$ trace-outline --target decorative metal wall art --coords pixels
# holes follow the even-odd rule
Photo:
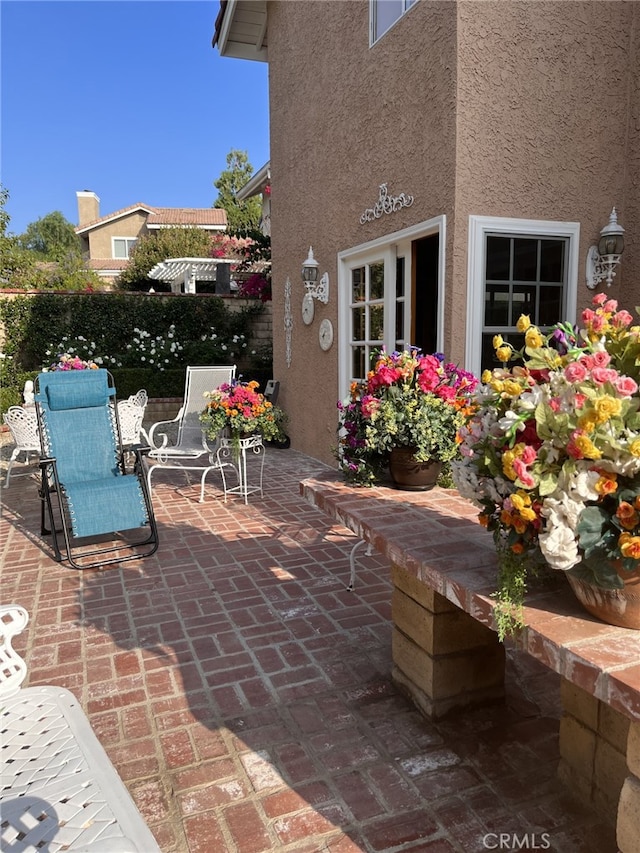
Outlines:
[[[360,218],[360,224],[364,224],[380,217],[384,214],[391,214],[405,207],[411,206],[414,200],[414,196],[401,193],[397,196],[392,196],[388,195],[387,186],[386,182],[379,186],[379,196],[378,200],[373,207],[365,210]]]
[[[291,366],[292,357],[291,352],[291,342],[293,322],[293,317],[291,307],[291,296],[292,286],[289,276],[285,284],[284,292],[285,296],[284,313],[285,345],[285,353],[287,368]]]

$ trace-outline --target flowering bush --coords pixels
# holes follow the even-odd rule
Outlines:
[[[499,555],[498,624],[502,618],[518,620],[529,571],[543,563],[600,587],[622,588],[624,577],[640,567],[640,399],[637,381],[640,371],[640,326],[630,326],[634,318],[601,293],[582,314],[583,329],[559,323],[545,336],[524,315],[518,322],[518,330],[525,335],[525,347],[517,352],[499,336],[493,339],[497,357],[505,366],[484,373],[477,397],[479,409],[461,431],[461,460],[452,464],[452,473],[459,491],[481,508],[480,521],[494,533]],[[507,362],[517,359],[523,363],[508,367]]]
[[[477,384],[477,378],[445,361],[442,355],[422,355],[417,348],[388,354],[382,349],[365,382],[352,383],[349,400],[339,403],[341,435],[338,451],[339,466],[347,480],[360,485],[372,484],[378,478],[393,447],[413,447],[416,461],[447,461],[453,459],[457,451],[456,434],[466,418],[471,395]]]
[[[263,302],[270,301],[272,297],[271,286],[271,282],[266,276],[261,273],[254,273],[245,281],[240,284],[238,291],[239,296],[245,298],[258,298]]]
[[[210,439],[215,440],[224,428],[228,428],[233,438],[237,438],[244,434],[260,433],[267,440],[282,439],[281,428],[284,420],[282,411],[265,398],[257,389],[260,385],[255,381],[245,382],[235,381],[231,383],[225,383],[217,389],[205,393],[208,402],[200,417],[204,432]]]

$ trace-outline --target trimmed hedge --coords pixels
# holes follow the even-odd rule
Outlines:
[[[206,296],[116,293],[72,294],[42,293],[0,299],[0,321],[4,330],[3,350],[7,357],[0,360],[0,410],[5,412],[9,405],[20,404],[25,380],[32,377],[54,359],[46,354],[48,348],[62,341],[64,337],[75,338],[81,335],[89,341],[95,341],[105,355],[127,354],[126,362],[132,360],[131,344],[136,336],[135,329],[144,329],[152,339],[166,337],[169,327],[174,326],[173,336],[183,347],[166,370],[140,367],[111,368],[120,400],[145,387],[150,397],[183,396],[186,365],[237,363],[243,378],[263,382],[270,378],[271,366],[265,363],[264,346],[255,348],[261,351],[250,357],[252,320],[265,310],[258,300],[238,310],[230,310],[225,299],[218,296]],[[248,345],[234,354],[222,344],[235,336],[241,337]]]

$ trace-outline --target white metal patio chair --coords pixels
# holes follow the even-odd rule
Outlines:
[[[148,400],[147,390],[142,389],[125,400],[118,401],[117,406],[123,447],[144,443],[149,445],[149,437],[142,425]]]
[[[0,716],[2,767],[2,783],[0,787],[0,846],[2,850],[24,853],[74,851],[108,851],[124,853],[160,853],[160,848],[95,734],[77,699],[68,689],[56,686],[20,687],[27,673],[26,663],[12,647],[12,638],[23,631],[29,620],[28,612],[19,605],[0,606]]]
[[[219,444],[213,446],[208,443],[201,427],[199,417],[206,405],[205,392],[213,390],[226,383],[230,383],[235,378],[236,366],[231,366],[191,366],[187,367],[183,405],[174,420],[154,423],[148,432],[150,451],[146,458],[148,463],[148,486],[151,491],[151,481],[153,473],[159,470],[175,469],[200,472],[201,489],[200,494],[200,502],[204,502],[204,490],[206,477],[209,472],[222,466],[216,455]]]
[[[41,446],[38,428],[37,416],[35,408],[29,409],[18,406],[11,406],[3,416],[3,420],[8,427],[15,445],[9,461],[6,474],[5,485],[9,486],[12,469],[21,454],[26,454],[26,462],[28,463],[30,454],[40,454]]]

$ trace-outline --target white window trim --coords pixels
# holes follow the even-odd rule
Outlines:
[[[128,247],[127,254],[127,258],[116,258],[115,251],[115,241],[119,240],[123,240],[128,242],[134,241],[134,245],[138,241],[138,237],[132,236],[111,236],[112,258],[118,260],[128,260],[130,256],[130,252],[132,247]]]
[[[376,0],[369,0],[369,44],[370,48],[376,44],[407,14],[417,5],[417,1],[413,3],[409,6],[404,8],[399,17],[394,20],[385,31],[376,38],[374,20],[375,16],[374,9]]]
[[[354,263],[385,259],[385,278],[395,274],[396,249],[399,244],[439,233],[437,328],[437,351],[443,351],[444,330],[445,276],[446,215],[441,215],[406,228],[339,252],[337,257],[338,265],[338,347],[339,399],[345,398],[349,392],[351,351],[349,346],[350,334],[350,307],[351,282],[349,270]],[[388,317],[385,315],[385,328],[389,334]],[[392,334],[395,339],[395,325]],[[408,264],[412,263],[409,255]]]
[[[478,216],[472,215],[469,219],[466,327],[465,360],[465,369],[479,376],[481,368],[481,348],[484,311],[484,279],[486,236],[488,232],[496,232],[509,235],[561,237],[568,237],[567,268],[567,282],[565,298],[566,317],[557,317],[558,321],[573,320],[576,311],[580,231],[580,224],[576,222],[567,222]]]

